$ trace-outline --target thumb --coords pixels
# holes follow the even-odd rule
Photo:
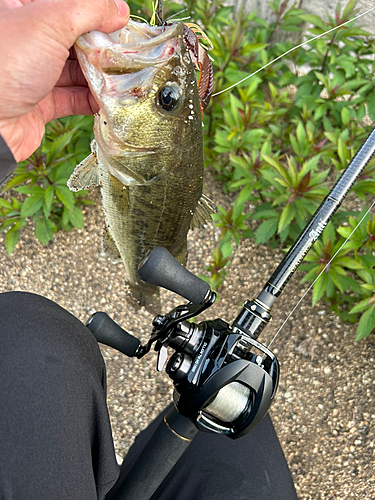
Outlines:
[[[34,19],[36,26],[42,26],[43,31],[48,31],[51,38],[68,49],[72,46],[76,39],[82,34],[92,30],[97,30],[109,33],[120,29],[126,25],[129,19],[129,6],[122,0],[34,0],[30,4],[28,0],[20,0],[24,4],[21,8],[28,17],[29,22]]]
[[[78,36],[91,30],[98,30],[110,33],[122,28],[127,24],[129,17],[129,6],[122,0],[17,0],[21,4],[15,7],[16,0],[12,1],[12,8],[1,9],[0,18],[0,114],[2,118],[19,115],[30,110],[37,103],[48,95],[60,77],[71,48]],[[5,0],[0,0],[0,5],[5,6]]]
[[[82,34],[92,30],[99,30],[107,33],[115,31],[125,26],[129,19],[129,8],[127,4],[124,0],[63,0],[62,3],[65,13],[67,4],[71,5],[70,14],[70,20],[75,31],[75,38]]]

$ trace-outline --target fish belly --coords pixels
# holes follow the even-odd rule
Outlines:
[[[141,305],[148,305],[154,302],[152,295],[157,291],[157,287],[143,282],[138,275],[138,267],[143,258],[156,246],[164,247],[184,265],[187,261],[187,235],[197,203],[202,193],[202,174],[189,176],[169,173],[158,180],[149,184],[125,186],[104,167],[99,165],[99,171],[102,199],[107,229],[117,248],[125,266],[127,281],[131,288],[132,294]],[[179,171],[184,172],[182,167]]]

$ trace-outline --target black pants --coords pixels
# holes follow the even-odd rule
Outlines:
[[[90,500],[104,497],[116,482],[119,472],[115,457],[106,401],[105,365],[96,341],[89,330],[78,320],[56,304],[39,296],[20,292],[0,294],[0,499],[5,500]],[[151,500],[262,500],[273,498],[280,500],[292,500],[297,498],[289,471],[270,419],[266,417],[253,433],[236,441],[220,436],[199,433],[183,456],[154,495]],[[124,463],[121,475],[125,475],[149,438],[157,424],[158,419],[138,436]]]

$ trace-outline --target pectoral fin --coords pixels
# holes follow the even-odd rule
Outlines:
[[[91,145],[92,153],[81,162],[75,169],[68,181],[67,184],[70,190],[75,192],[86,189],[90,189],[99,185],[99,178],[97,158],[96,151],[96,145],[94,140]]]
[[[216,212],[215,205],[206,195],[202,194],[202,195],[198,202],[190,225],[190,229],[198,228],[202,225],[212,220],[211,218],[211,214]]]

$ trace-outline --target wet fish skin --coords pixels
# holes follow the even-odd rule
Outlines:
[[[187,257],[186,239],[189,228],[195,226],[209,217],[210,208],[204,199],[199,202],[202,195],[203,169],[203,142],[199,100],[194,69],[182,37],[183,23],[176,23],[168,28],[152,28],[159,31],[162,45],[152,47],[152,38],[148,37],[146,42],[151,48],[150,52],[160,53],[152,66],[147,58],[147,50],[142,53],[144,68],[139,69],[142,65],[140,60],[109,45],[99,51],[86,46],[88,41],[79,39],[76,50],[83,70],[89,82],[92,91],[100,106],[100,113],[95,117],[93,154],[90,163],[92,169],[92,158],[96,159],[98,174],[97,182],[100,186],[106,223],[106,247],[119,255],[124,263],[128,282],[136,299],[144,306],[153,302],[152,296],[157,287],[144,283],[138,276],[138,263],[156,246],[165,247],[184,265]],[[169,111],[162,108],[160,95],[161,89],[167,88],[173,90],[179,98],[177,106]],[[80,165],[69,182],[69,187],[74,190],[85,187],[85,165]],[[132,24],[140,24],[130,22],[129,32],[123,36],[131,41],[121,48],[130,51],[142,46],[142,42],[132,41]],[[137,37],[140,26],[135,26],[134,30]]]

